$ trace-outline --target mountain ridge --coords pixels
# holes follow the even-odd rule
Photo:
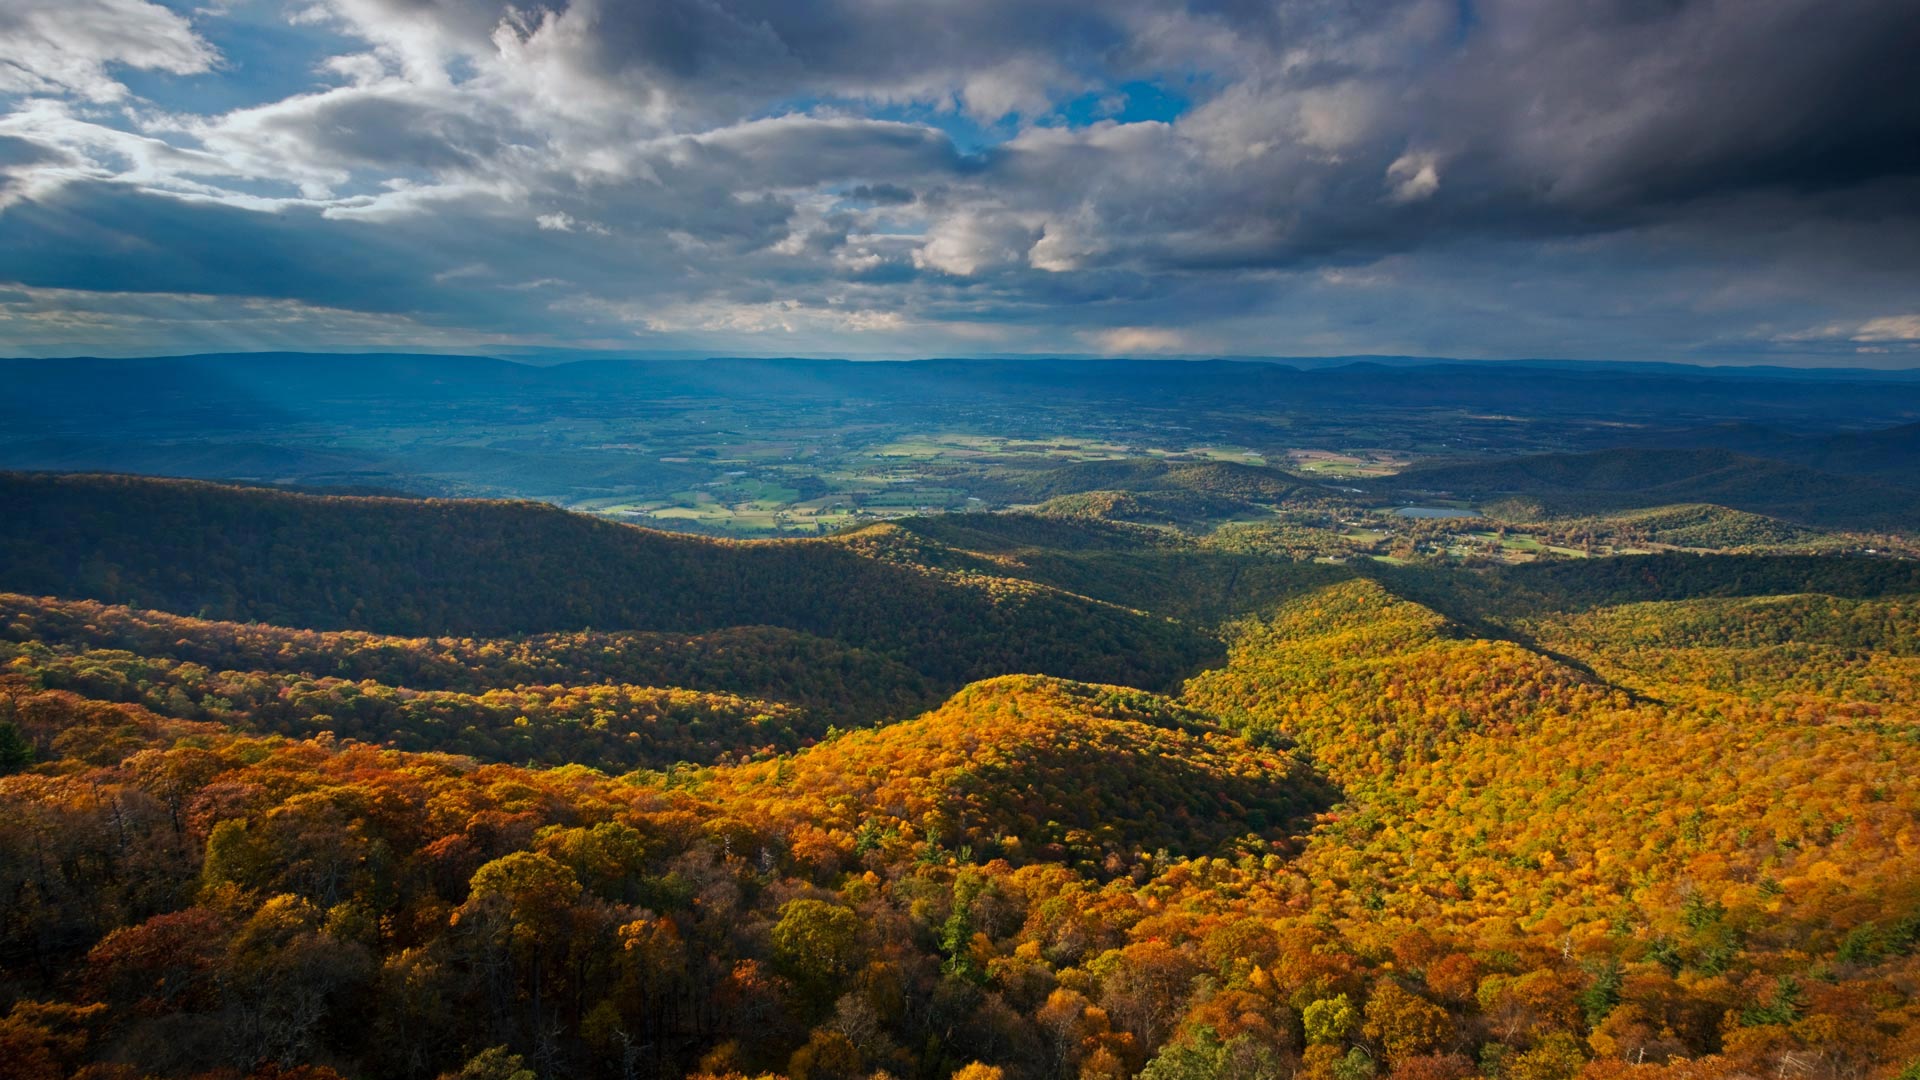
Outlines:
[[[833,540],[728,541],[657,532],[579,515],[540,503],[308,495],[204,483],[120,477],[3,474],[0,482],[0,589],[133,604],[172,612],[325,629],[357,629],[404,634],[498,634],[598,628],[698,633],[749,624],[781,626],[904,658],[933,678],[956,680],[1037,665],[1111,681],[1167,685],[1212,649],[1204,635],[1168,621],[1026,581],[942,573],[899,562],[876,560]]]

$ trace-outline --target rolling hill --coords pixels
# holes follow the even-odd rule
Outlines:
[[[1155,458],[1081,462],[1061,467],[1024,472],[1001,470],[979,488],[1008,503],[1032,505],[1037,514],[1161,525],[1198,526],[1242,516],[1263,516],[1273,508],[1324,508],[1347,503],[1342,495],[1307,479],[1281,469],[1223,461],[1166,461]]]
[[[863,724],[917,712],[938,700],[930,680],[895,659],[807,634],[766,626],[740,627],[702,633],[584,631],[521,635],[510,638],[402,637],[355,631],[326,631],[197,619],[94,602],[0,594],[0,641],[40,645],[73,653],[120,654],[196,666],[211,672],[236,671],[372,682],[420,690],[480,694],[501,686],[616,684],[687,688],[778,701],[847,723]]]
[[[98,600],[209,618],[404,635],[495,636],[593,628],[700,634],[740,626],[773,626],[871,650],[948,684],[1018,670],[1154,687],[1169,685],[1214,649],[1203,633],[1161,619],[1031,582],[976,574],[955,574],[871,557],[834,541],[729,542],[652,532],[530,503],[327,497],[201,483],[106,476],[0,475],[0,589]]]
[[[1603,539],[1623,547],[1649,543],[1702,550],[1730,550],[1751,547],[1814,549],[1822,545],[1840,547],[1847,541],[1818,530],[1758,514],[1707,504],[1675,504],[1643,509],[1626,510],[1595,517],[1567,519],[1555,523],[1556,530],[1563,535],[1583,535]]]
[[[45,1076],[333,1080],[344,1076],[806,1078],[1300,1080],[1897,1080],[1920,1052],[1920,882],[1916,882],[1920,563],[1890,558],[1663,554],[1501,566],[1314,564],[1091,517],[973,514],[917,518],[805,543],[721,543],[655,534],[529,504],[319,497],[214,485],[91,477],[5,478],[0,584],[69,596],[0,595],[0,1056],[0,1070]],[[1202,626],[1224,634],[1227,655],[1166,694],[1044,672],[1105,666],[1169,672]],[[213,620],[71,596],[87,593],[219,609]]]
[[[1422,464],[1399,473],[1383,486],[1399,493],[1442,492],[1482,502],[1506,513],[1524,516],[1582,516],[1626,509],[1707,503],[1817,526],[1853,529],[1910,529],[1920,525],[1920,493],[1878,481],[1834,475],[1803,466],[1715,450],[1617,449],[1579,454],[1549,454],[1502,460]]]
[[[1722,449],[1742,454],[1795,463],[1833,473],[1880,478],[1895,483],[1906,483],[1920,468],[1920,422],[1883,428],[1818,435],[1797,434],[1754,423],[1737,423],[1690,431],[1662,440],[1676,446]]]
[[[842,737],[782,760],[720,771],[694,789],[726,805],[751,805],[753,814],[805,824],[836,837],[850,859],[859,840],[902,849],[927,840],[949,848],[971,847],[973,858],[1070,863],[1102,876],[1153,863],[1157,849],[1180,855],[1208,854],[1249,834],[1280,839],[1333,799],[1333,791],[1284,751],[1251,747],[1201,714],[1162,697],[1121,688],[1023,676],[1009,676],[970,685],[938,708],[914,720]]]

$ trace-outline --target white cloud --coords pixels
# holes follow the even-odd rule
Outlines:
[[[184,75],[206,72],[219,60],[218,54],[181,15],[148,0],[9,0],[0,6],[0,93],[43,95],[72,94],[93,102],[112,102],[127,97],[127,88],[110,73],[111,64]]]
[[[1853,333],[1852,340],[1862,342],[1920,342],[1920,314],[1901,315],[1877,317],[1863,322]]]
[[[1386,106],[1386,87],[1378,83],[1351,80],[1328,87],[1299,91],[1297,108],[1299,139],[1308,145],[1336,157],[1364,143],[1373,133]]]
[[[1028,253],[1028,261],[1034,268],[1055,273],[1068,273],[1091,264],[1104,252],[1106,244],[1096,236],[1099,226],[1097,219],[1090,212],[1051,220],[1045,224],[1043,234],[1032,246]]]
[[[1013,216],[987,209],[958,213],[938,221],[929,229],[924,244],[913,253],[915,265],[968,278],[988,270],[1022,262],[1035,242],[1035,230]]]
[[[1874,317],[1856,321],[1837,321],[1805,329],[1773,334],[1773,340],[1792,343],[1845,341],[1866,344],[1920,344],[1920,314],[1905,314]]]
[[[1168,354],[1199,352],[1194,341],[1186,332],[1162,327],[1116,327],[1103,330],[1084,332],[1082,338],[1092,344],[1104,355],[1121,356],[1144,354]]]
[[[1394,160],[1387,168],[1386,175],[1392,201],[1400,203],[1416,202],[1430,198],[1441,187],[1437,161],[1431,153],[1408,153]]]
[[[611,235],[611,230],[605,226],[596,222],[580,220],[562,210],[536,215],[535,222],[541,231],[572,232],[583,232],[598,235]]]
[[[1030,116],[1045,112],[1054,98],[1054,88],[1064,83],[1070,85],[1079,81],[1065,78],[1058,70],[1032,57],[1020,57],[966,77],[960,91],[960,99],[969,115],[990,123],[1015,112]]]
[[[1687,263],[1700,277],[1677,286],[1705,340],[1823,343],[1755,328],[1761,317],[1865,344],[1912,341],[1908,315],[1860,321],[1862,310],[1907,310],[1920,247],[1914,168],[1890,136],[1920,129],[1920,93],[1859,97],[1837,73],[1880,71],[1883,86],[1915,86],[1878,51],[1898,21],[1895,0],[1837,0],[1844,18],[1813,0],[1666,6],[1636,16],[1575,0],[1480,0],[1471,27],[1443,0],[1356,5],[1293,0],[1187,9],[1151,0],[986,0],[931,4],[765,0],[582,0],[539,6],[492,0],[322,0],[298,18],[339,55],[312,58],[318,88],[222,111],[135,100],[118,80],[128,66],[246,84],[246,57],[227,67],[186,18],[146,0],[0,0],[0,93],[36,95],[1,105],[0,240],[50,221],[66,195],[129,215],[106,224],[73,212],[105,252],[165,250],[193,231],[151,200],[201,208],[239,248],[258,235],[311,247],[310,279],[275,286],[350,304],[360,252],[404,236],[412,304],[487,325],[515,316],[569,329],[521,289],[522,307],[503,306],[505,282],[568,281],[587,315],[625,327],[672,326],[678,332],[957,339],[959,326],[1009,325],[1007,342],[1193,352],[1233,339],[1268,352],[1268,329],[1304,325],[1301,342],[1398,342],[1419,336],[1392,324],[1408,297],[1447,291],[1446,266],[1467,264],[1477,243],[1526,253],[1621,233],[1661,264]],[[1551,262],[1594,326],[1643,347],[1624,327],[1656,301],[1619,292],[1568,260]],[[1138,79],[1191,102],[1183,114],[1160,121],[1065,123],[1066,101],[1086,93],[1108,114]],[[1425,320],[1509,332],[1504,283],[1486,272],[1452,312],[1418,305]],[[261,288],[213,253],[177,270],[213,288]],[[1539,321],[1535,351],[1560,351],[1583,323],[1572,314]],[[1746,244],[1774,255],[1820,247],[1822,272],[1789,257],[1755,260]],[[1400,256],[1430,256],[1427,275],[1379,270]],[[1324,314],[1286,307],[1303,291],[1330,302]],[[1206,342],[1164,327],[1208,325]],[[1832,23],[1811,39],[1780,28]],[[1813,131],[1825,152],[1794,157]],[[368,306],[396,304],[392,282]],[[1766,284],[1764,304],[1735,286]],[[141,214],[170,222],[145,235]]]

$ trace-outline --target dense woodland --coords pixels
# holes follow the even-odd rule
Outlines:
[[[1781,518],[1798,524],[1874,530],[1910,530],[1920,525],[1920,493],[1910,487],[1910,476],[1863,476],[1828,473],[1799,463],[1754,457],[1720,449],[1647,449],[1613,449],[1581,454],[1544,454],[1497,461],[1437,462],[1409,469],[1390,479],[1392,488],[1412,492],[1437,490],[1479,497],[1504,497],[1530,506],[1532,515],[1570,515],[1704,503]]]
[[[1283,535],[1222,541],[1084,515],[938,516],[817,541],[735,544],[673,538],[514,504],[324,498],[172,482],[12,477],[0,536],[0,873],[0,1073],[27,1078],[718,1078],[998,1080],[1913,1080],[1920,1075],[1920,571],[1904,560],[1827,556],[1655,555],[1497,567],[1315,563]]]
[[[1213,647],[1193,629],[1020,579],[874,559],[840,543],[727,543],[620,526],[537,503],[328,497],[182,481],[0,473],[0,557],[9,591],[82,597],[211,618],[406,635],[499,635],[594,628],[700,633],[741,626],[772,626],[834,640],[902,661],[949,683],[1031,668],[1041,655],[1078,678],[1165,685]]]

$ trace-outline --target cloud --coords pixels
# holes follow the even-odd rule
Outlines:
[[[857,0],[320,0],[296,18],[320,61],[301,90],[208,107],[192,86],[248,80],[251,62],[209,10],[188,19],[143,0],[16,0],[0,17],[0,272],[59,295],[160,292],[284,301],[478,334],[711,342],[730,351],[805,339],[828,351],[991,339],[1008,348],[1150,351],[1431,350],[1703,356],[1739,351],[1818,358],[1897,333],[1920,270],[1920,30],[1901,0],[1600,0],[1408,0],[1379,4],[1027,0],[878,4]],[[1135,98],[1179,102],[1150,116],[1126,111]],[[1850,328],[1843,334],[1794,337],[1806,326]]]
[[[1161,354],[1190,353],[1195,351],[1192,341],[1186,333],[1173,329],[1153,327],[1116,327],[1106,330],[1086,332],[1082,336],[1104,355],[1121,356],[1144,354]]]
[[[77,341],[114,353],[149,352],[156,341],[195,340],[215,349],[241,351],[378,346],[416,346],[481,348],[506,342],[508,337],[431,326],[400,316],[318,306],[297,301],[185,293],[110,293],[86,290],[48,289],[0,282],[0,321],[14,328],[12,345],[16,353],[31,355],[72,355]]]
[[[726,122],[778,100],[802,95],[963,105],[984,119],[996,119],[1010,110],[1042,108],[1061,88],[1077,88],[1085,78],[1073,73],[1127,47],[1135,24],[1152,5],[1136,0],[1111,6],[1068,0],[978,0],[934,5],[875,4],[846,0],[635,0],[578,0],[548,7],[524,7],[492,0],[328,0],[327,10],[339,27],[366,40],[410,73],[424,77],[447,70],[453,58],[498,66],[484,76],[513,86],[543,113],[599,122],[620,118],[657,129]]]
[[[1012,217],[987,210],[946,216],[927,232],[925,243],[913,253],[916,266],[968,278],[990,269],[1024,261],[1037,239],[1036,232]]]
[[[847,199],[879,205],[903,205],[912,203],[915,197],[913,191],[897,185],[883,182],[876,184],[857,184],[846,192]]]
[[[1861,324],[1852,336],[1852,340],[1863,342],[1920,342],[1920,314],[1875,317]]]
[[[1387,168],[1386,176],[1391,192],[1391,201],[1403,203],[1414,202],[1431,197],[1439,188],[1440,182],[1436,159],[1430,154],[1408,153],[1394,160]]]
[[[599,235],[611,235],[611,230],[596,222],[582,221],[562,211],[536,215],[535,220],[538,227],[544,231],[573,232],[584,232]]]
[[[0,94],[47,94],[70,93],[94,102],[114,102],[127,96],[127,88],[110,73],[110,64],[183,75],[208,71],[218,61],[218,54],[179,14],[147,0],[10,0],[0,7]]]

